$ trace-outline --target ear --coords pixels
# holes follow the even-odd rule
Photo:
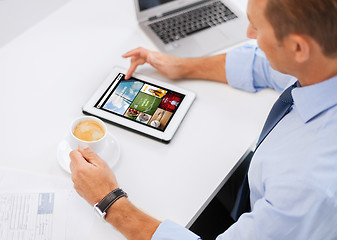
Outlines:
[[[310,57],[311,50],[309,40],[302,35],[296,34],[290,34],[288,37],[288,41],[291,52],[292,52],[296,62],[301,63],[302,63],[308,60]]]

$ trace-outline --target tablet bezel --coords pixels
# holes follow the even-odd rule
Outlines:
[[[120,73],[125,74],[127,70],[119,67],[114,67],[114,68],[88,101],[82,108],[83,113],[95,116],[107,121],[135,131],[155,138],[165,142],[169,142],[173,137],[178,128],[186,114],[193,102],[196,96],[193,92],[183,89],[171,84],[154,79],[138,73],[134,73],[133,77],[143,81],[149,84],[153,84],[174,92],[185,95],[182,101],[163,132],[159,130],[140,123],[135,121],[131,121],[119,115],[113,114],[95,107],[96,103],[100,100],[108,89],[114,89],[120,80],[116,78]]]

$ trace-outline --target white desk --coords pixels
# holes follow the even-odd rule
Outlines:
[[[154,50],[156,48],[137,26],[132,0],[115,1],[107,0],[72,0],[45,19],[0,49],[0,66],[1,141],[0,146],[1,166],[23,169],[38,173],[61,176],[71,181],[70,176],[61,169],[56,160],[56,147],[65,134],[72,120],[82,114],[81,107],[104,79],[114,64],[128,68],[129,61],[121,58],[123,53],[140,45]],[[118,139],[121,146],[121,159],[114,169],[120,184],[129,194],[131,201],[150,214],[162,220],[168,218],[185,226],[238,160],[257,137],[269,110],[277,94],[268,90],[255,94],[246,93],[219,83],[196,80],[189,80],[174,83],[179,86],[196,92],[197,98],[172,141],[167,145],[109,124],[107,129]],[[120,239],[121,235],[109,226],[105,226],[103,231],[96,232],[101,239]],[[147,65],[138,69],[139,72],[168,81]],[[236,1],[244,10],[246,0]]]
[[[6,44],[29,28],[48,16],[69,1],[69,0],[9,0],[0,0],[0,46]]]

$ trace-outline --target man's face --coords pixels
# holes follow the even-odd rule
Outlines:
[[[287,68],[289,65],[290,60],[283,43],[281,44],[276,38],[273,28],[265,16],[265,11],[266,5],[268,0],[249,0],[248,2],[247,13],[250,23],[247,30],[247,36],[252,39],[256,39],[259,47],[263,50],[270,63],[271,67],[279,71],[284,73],[288,73]]]

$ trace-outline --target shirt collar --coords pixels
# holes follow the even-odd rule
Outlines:
[[[319,83],[308,86],[302,87],[298,87],[292,90],[292,95],[294,100],[294,104],[298,110],[299,113],[304,122],[307,122],[319,114],[328,109],[336,105],[337,105],[337,76],[334,77]]]

